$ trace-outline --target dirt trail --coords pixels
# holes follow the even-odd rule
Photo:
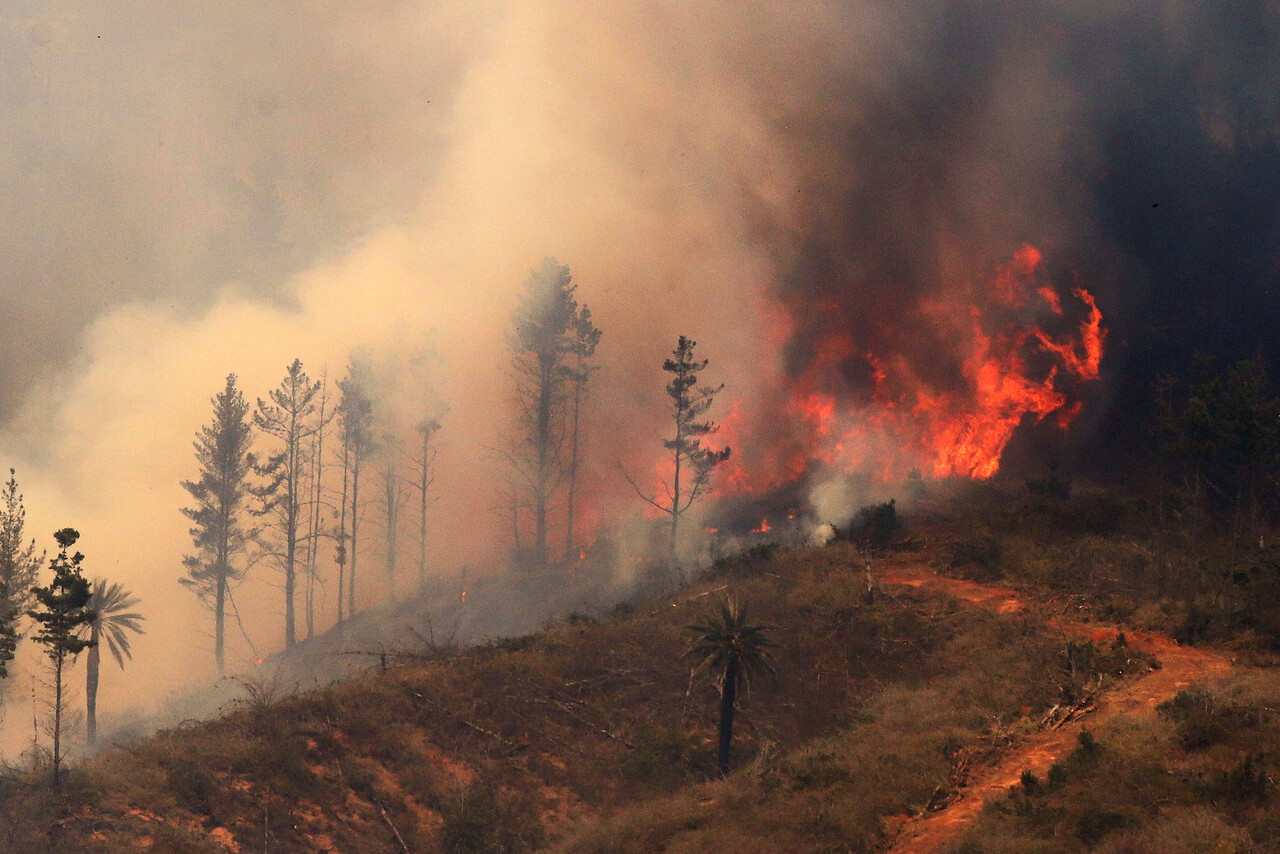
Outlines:
[[[1181,646],[1166,636],[1138,630],[1125,629],[1126,640],[1133,647],[1156,655],[1162,667],[1138,678],[1130,678],[1104,695],[1093,712],[1053,730],[1044,730],[1027,737],[999,759],[997,765],[977,770],[963,789],[960,798],[941,811],[924,813],[906,822],[885,854],[932,854],[961,837],[987,802],[1004,796],[1027,769],[1042,778],[1052,764],[1074,751],[1081,728],[1097,729],[1122,716],[1153,715],[1155,707],[1192,683],[1209,681],[1226,675],[1232,667],[1231,656],[1212,650]],[[941,577],[918,563],[893,563],[875,573],[882,584],[942,591],[1000,613],[1011,613],[1023,609],[1026,599],[1012,588]],[[1062,619],[1053,621],[1054,627],[1068,634],[1108,643],[1118,632],[1112,628]]]

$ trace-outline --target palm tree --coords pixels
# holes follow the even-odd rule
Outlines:
[[[688,626],[695,638],[685,655],[696,662],[694,672],[705,669],[714,673],[721,694],[719,724],[718,766],[722,775],[727,774],[729,769],[733,727],[739,681],[745,681],[752,671],[773,672],[769,660],[772,648],[779,646],[767,636],[768,625],[749,623],[747,608],[729,595],[706,615],[702,623]]]
[[[91,645],[88,650],[86,687],[88,744],[91,748],[96,742],[96,698],[99,681],[100,641],[104,638],[111,654],[123,670],[125,657],[131,658],[130,641],[126,632],[145,633],[140,624],[145,618],[141,613],[125,611],[137,605],[140,601],[119,583],[108,584],[103,578],[94,579],[89,607],[97,614],[89,625]]]

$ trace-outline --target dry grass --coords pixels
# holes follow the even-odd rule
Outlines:
[[[1274,780],[1280,748],[1280,686],[1271,672],[1245,671],[1218,685],[1192,686],[1156,718],[1141,722],[1121,720],[1095,734],[1097,749],[1079,751],[1061,766],[1057,782],[1017,787],[1004,801],[987,808],[969,835],[954,848],[955,854],[1036,851],[1070,854],[1088,851],[1131,854],[1150,852],[1273,852],[1280,837],[1280,804]],[[1198,736],[1188,739],[1188,723]]]
[[[185,851],[376,852],[438,852],[554,850],[569,851],[873,851],[891,831],[897,816],[921,809],[949,785],[959,755],[980,761],[1072,690],[1074,652],[1034,614],[1001,617],[918,592],[883,593],[867,603],[858,553],[840,545],[813,551],[760,553],[720,564],[714,573],[668,598],[621,609],[605,620],[572,619],[533,635],[462,650],[436,661],[392,667],[331,688],[273,703],[254,702],[218,721],[169,732],[85,763],[61,800],[28,783],[9,783],[0,794],[0,850],[47,850],[51,832],[66,852]],[[692,678],[683,656],[689,624],[726,592],[746,601],[779,643],[775,677],[755,680],[742,699],[735,751],[737,771],[726,780],[715,779],[716,689],[705,676]]]

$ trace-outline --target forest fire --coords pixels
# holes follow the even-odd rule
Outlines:
[[[1106,332],[1094,297],[1081,286],[1060,294],[1043,272],[1043,254],[1026,243],[980,287],[951,288],[917,301],[911,323],[912,348],[893,349],[890,335],[874,350],[861,345],[847,330],[828,330],[811,346],[809,358],[771,405],[770,420],[781,418],[786,428],[765,436],[750,424],[739,407],[731,410],[722,428],[727,443],[746,450],[728,465],[722,482],[729,493],[761,494],[801,478],[815,468],[871,475],[877,481],[899,480],[914,471],[929,477],[989,478],[998,471],[1003,450],[1021,423],[1054,417],[1053,423],[1065,431],[1080,412],[1079,385],[1098,379]],[[915,338],[922,333],[929,341],[923,356]]]

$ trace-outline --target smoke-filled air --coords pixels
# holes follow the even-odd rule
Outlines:
[[[1280,211],[1277,16],[1262,3],[690,2],[517,0],[302,4],[55,4],[31,0],[2,7],[0,201],[0,464],[13,470],[26,513],[24,538],[55,557],[54,530],[75,528],[85,575],[123,585],[143,616],[124,672],[104,655],[98,712],[107,720],[154,713],[218,679],[214,608],[225,607],[224,673],[230,676],[386,603],[458,601],[476,579],[596,577],[587,607],[604,607],[653,569],[710,560],[732,538],[800,516],[818,533],[847,523],[862,503],[907,495],[911,484],[1053,470],[1107,471],[1143,442],[1136,404],[1194,350],[1275,360]],[[225,606],[218,606],[208,542],[197,542],[201,440],[232,374],[249,430],[241,534]],[[15,751],[31,736],[30,692],[40,658],[23,642],[4,689],[4,742]],[[292,428],[278,398],[296,360],[308,402]],[[501,609],[518,614],[531,588],[514,585]]]

